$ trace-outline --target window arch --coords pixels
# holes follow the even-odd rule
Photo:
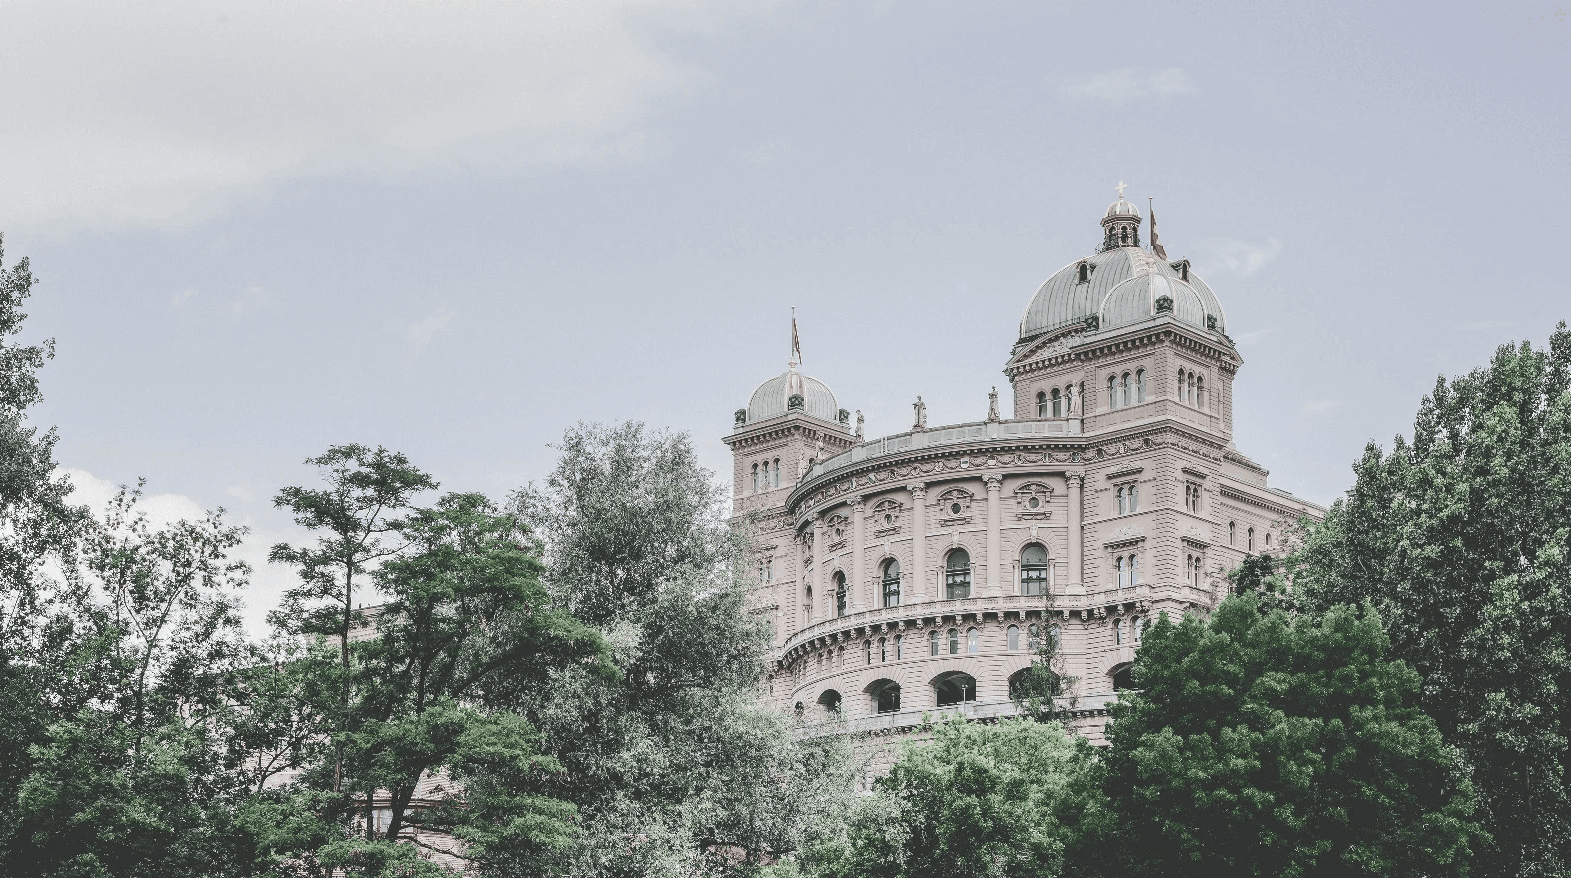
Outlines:
[[[872,699],[876,713],[881,714],[899,712],[901,702],[901,687],[892,680],[883,679],[876,681],[869,686],[867,690]]]
[[[947,556],[945,573],[946,597],[951,600],[969,598],[971,589],[971,561],[968,551],[962,548],[956,548]]]
[[[887,637],[880,637],[878,641],[878,657],[880,664],[889,661]]]
[[[1020,646],[1020,628],[1016,625],[1009,625],[1006,631],[1006,643],[1008,651],[1014,652],[1019,650]]]
[[[938,707],[952,706],[975,701],[977,697],[977,686],[975,678],[962,672],[955,671],[940,675],[933,683]]]
[[[755,493],[759,492],[760,488],[759,471],[759,465],[755,462],[752,466],[752,491]]]
[[[1024,548],[1021,555],[1020,580],[1020,593],[1024,595],[1045,595],[1047,591],[1050,567],[1050,560],[1045,547],[1037,543],[1032,543]]]
[[[1134,554],[1128,555],[1130,587],[1133,587],[1139,583],[1138,570],[1138,556]]]
[[[1236,545],[1236,522],[1230,521],[1228,525],[1228,539],[1229,545]]]
[[[1115,645],[1121,645],[1124,643],[1125,631],[1125,622],[1121,619],[1117,619],[1114,625],[1114,639]]]
[[[1115,691],[1121,691],[1128,690],[1133,688],[1132,670],[1133,665],[1128,663],[1117,666],[1113,669],[1111,674],[1113,685]]]
[[[1195,403],[1196,391],[1196,376],[1194,372],[1190,372],[1188,376],[1187,387],[1187,401],[1192,407]]]
[[[1107,380],[1108,408],[1110,410],[1118,408],[1116,382],[1116,376],[1109,375]]]
[[[872,663],[873,652],[872,651],[873,645],[871,640],[864,641],[865,663],[870,666]]]
[[[1055,624],[1048,629],[1048,638],[1050,647],[1056,651],[1060,643],[1061,631],[1060,627]]]
[[[1063,417],[1063,399],[1061,390],[1056,387],[1052,389],[1051,398],[1051,413],[1054,418]]]
[[[1121,589],[1127,587],[1127,573],[1123,556],[1119,555],[1115,560],[1115,568],[1117,576],[1117,587]]]
[[[883,564],[882,585],[883,607],[894,607],[900,605],[901,587],[901,575],[900,566],[897,560],[891,558]]]
[[[1118,487],[1116,491],[1116,502],[1117,514],[1122,515],[1127,513],[1127,499],[1125,487]]]
[[[1142,368],[1135,373],[1135,402],[1142,403],[1146,401],[1146,371]]]
[[[1039,418],[1047,418],[1049,410],[1047,394],[1043,391],[1039,391],[1036,396],[1037,410],[1037,414]]]
[[[956,628],[951,628],[948,633],[948,638],[949,654],[959,654],[960,650],[960,631]]]
[[[824,710],[824,712],[832,716],[837,714],[841,711],[842,703],[842,698],[839,692],[833,689],[827,689],[818,697],[817,702]]]
[[[771,487],[777,488],[781,486],[780,475],[780,459],[775,457],[771,470],[771,476],[772,482]]]
[[[1254,528],[1250,527],[1247,532],[1247,551],[1252,553],[1254,550],[1254,534],[1255,536]]]
[[[1141,617],[1137,615],[1132,617],[1130,626],[1131,640],[1136,645],[1140,645],[1143,631],[1142,621]]]
[[[1265,548],[1269,549],[1271,545],[1271,535],[1269,531],[1264,534],[1264,544]]]
[[[1133,399],[1130,373],[1124,372],[1121,377],[1119,392],[1120,400],[1119,407],[1126,407],[1130,405]]]
[[[1203,375],[1202,377],[1197,378],[1197,407],[1204,411],[1208,408]]]
[[[1029,651],[1034,654],[1041,650],[1041,629],[1038,624],[1033,623],[1028,626],[1027,632],[1028,636],[1027,646]]]
[[[967,632],[967,654],[978,654],[980,651],[980,631],[975,627],[970,627]]]
[[[846,616],[848,608],[848,589],[844,572],[837,571],[833,577],[835,589],[836,616]]]
[[[930,656],[938,656],[940,653],[940,638],[939,631],[935,629],[929,632],[929,642]]]
[[[898,661],[903,659],[903,635],[898,634],[894,636],[894,658]]]

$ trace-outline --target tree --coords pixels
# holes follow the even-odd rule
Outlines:
[[[273,614],[274,624],[293,633],[335,637],[339,647],[341,676],[338,730],[342,732],[348,710],[351,630],[355,627],[355,589],[377,563],[394,555],[403,547],[397,536],[405,521],[397,515],[408,509],[414,494],[439,487],[432,477],[411,465],[405,455],[355,444],[330,447],[326,453],[305,462],[317,468],[327,483],[325,490],[295,486],[282,489],[274,500],[275,506],[291,510],[298,525],[322,534],[316,546],[296,548],[280,542],[271,549],[269,561],[296,565],[302,584],[286,592],[282,607]],[[342,765],[335,766],[334,792],[341,791]]]
[[[0,871],[15,875],[192,876],[247,873],[258,864],[248,834],[237,818],[250,787],[231,744],[235,723],[228,692],[236,674],[256,659],[241,632],[236,593],[246,582],[248,567],[227,557],[244,530],[226,525],[219,512],[154,531],[136,505],[140,492],[121,489],[103,520],[92,525],[52,602],[55,610],[44,641],[54,660],[39,665],[55,681],[36,705],[49,719],[27,746],[29,762],[5,822],[16,831],[0,860]]]
[[[760,702],[759,690],[768,640],[765,626],[746,612],[742,537],[725,519],[724,494],[697,461],[686,436],[655,433],[633,423],[607,427],[581,425],[564,435],[559,464],[545,485],[519,491],[515,504],[546,546],[546,581],[554,602],[605,632],[623,675],[613,682],[571,667],[554,671],[547,688],[516,687],[514,704],[543,733],[546,749],[566,769],[557,794],[578,804],[582,831],[566,869],[571,876],[645,876],[748,873],[760,863],[797,849],[813,826],[845,804],[852,783],[841,740],[793,741],[783,717]]]
[[[1322,616],[1290,616],[1281,609],[1262,614],[1255,594],[1227,598],[1209,622],[1191,614],[1175,625],[1165,615],[1146,633],[1133,670],[1136,688],[1112,707],[1108,749],[1099,768],[1105,813],[1087,815],[1074,857],[1079,871],[1090,874],[1168,876],[1464,876],[1479,831],[1472,818],[1472,792],[1433,721],[1417,705],[1419,678],[1406,664],[1388,659],[1389,643],[1373,610],[1334,606]]]
[[[1571,334],[1561,322],[1543,351],[1525,343],[1500,347],[1489,365],[1449,382],[1442,377],[1420,404],[1410,443],[1397,436],[1389,455],[1372,442],[1354,468],[1356,483],[1307,536],[1305,548],[1292,560],[1295,581],[1305,603],[1314,607],[1366,601],[1378,609],[1392,643],[1392,654],[1408,662],[1422,678],[1421,703],[1466,756],[1482,797],[1484,822],[1493,839],[1478,861],[1478,873],[1490,876],[1565,875],[1571,868],[1571,569]]]
[[[905,745],[889,774],[876,780],[874,794],[860,801],[845,833],[834,842],[815,847],[804,860],[805,872],[827,878],[937,878],[960,875],[1014,876],[1048,878],[1062,874],[1069,830],[1061,815],[1084,808],[1085,785],[1076,783],[1091,763],[1090,746],[1082,739],[1071,739],[1057,723],[1012,718],[988,726],[962,719],[932,725],[932,740]]]

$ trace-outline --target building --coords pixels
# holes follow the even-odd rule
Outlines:
[[[1267,484],[1267,471],[1233,447],[1234,377],[1242,364],[1218,298],[1185,260],[1169,261],[1160,249],[1141,246],[1141,213],[1120,195],[1103,216],[1100,249],[1054,272],[1030,300],[1003,371],[1011,388],[1002,413],[996,392],[986,421],[931,427],[918,397],[910,432],[867,440],[826,384],[801,373],[796,355],[785,373],[760,384],[725,440],[734,455],[734,515],[751,521],[756,577],[750,607],[771,623],[774,649],[768,680],[771,700],[809,724],[838,716],[859,731],[906,730],[933,713],[955,709],[983,718],[1012,714],[1011,681],[1031,663],[1037,638],[1057,637],[1059,672],[1075,680],[1065,707],[1071,727],[1099,742],[1112,693],[1124,686],[1144,626],[1161,612],[1208,611],[1225,595],[1225,574],[1248,554],[1280,545],[1285,524],[1325,510]]]

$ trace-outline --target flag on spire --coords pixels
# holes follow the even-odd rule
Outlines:
[[[1149,212],[1151,217],[1150,238],[1153,253],[1159,258],[1165,260],[1168,258],[1164,248],[1159,242],[1157,232],[1156,219],[1154,213],[1154,200],[1148,198]]]
[[[792,349],[791,364],[793,367],[800,364],[801,360],[801,352],[797,327],[793,306],[792,311]]]

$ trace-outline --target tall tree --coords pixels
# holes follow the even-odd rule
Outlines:
[[[1500,347],[1489,365],[1449,382],[1442,377],[1420,404],[1410,443],[1398,435],[1389,454],[1371,443],[1354,467],[1356,482],[1291,562],[1301,599],[1314,608],[1366,600],[1380,611],[1396,655],[1411,664],[1422,678],[1422,704],[1466,755],[1485,807],[1484,823],[1494,839],[1476,869],[1488,877],[1571,874],[1571,590],[1571,346],[1571,334],[1561,322],[1543,351],[1525,343]]]
[[[726,521],[725,496],[710,473],[699,466],[687,436],[651,432],[638,423],[607,427],[582,425],[566,432],[558,466],[544,485],[519,492],[515,503],[545,543],[548,587],[556,603],[605,632],[623,676],[610,682],[571,667],[555,671],[545,688],[516,688],[516,704],[544,735],[548,752],[566,768],[560,795],[577,803],[583,830],[567,868],[574,877],[745,874],[760,862],[801,846],[804,828],[842,804],[851,787],[840,741],[794,742],[782,717],[760,702],[759,688],[767,642],[766,627],[746,611],[742,537]]]
[[[1254,593],[1227,598],[1209,621],[1190,614],[1175,626],[1165,615],[1146,633],[1134,667],[1135,690],[1113,706],[1108,748],[1099,767],[1105,801],[1083,821],[1074,858],[1077,873],[1129,876],[1428,876],[1465,875],[1478,829],[1471,817],[1472,797],[1455,754],[1417,704],[1419,678],[1409,667],[1388,657],[1389,643],[1374,612],[1337,606],[1320,616],[1291,616],[1278,609],[1263,614]]]
[[[573,805],[547,795],[548,779],[562,768],[540,752],[540,735],[493,694],[545,686],[550,669],[569,665],[602,680],[617,676],[600,635],[552,605],[537,576],[542,568],[534,545],[517,521],[479,494],[451,494],[432,508],[410,511],[399,528],[405,549],[374,572],[385,602],[365,613],[376,632],[352,640],[347,723],[331,733],[341,760],[307,761],[295,784],[275,798],[268,814],[299,814],[303,804],[321,820],[313,827],[297,820],[274,839],[277,849],[326,874],[409,874],[434,870],[418,854],[458,855],[474,870],[487,875],[536,875],[547,869],[573,837]],[[310,685],[310,679],[337,680],[337,657],[320,649],[296,660],[305,699],[329,688]]]
[[[404,547],[399,532],[415,495],[438,488],[438,484],[430,475],[413,466],[404,455],[383,449],[350,444],[330,447],[324,454],[305,461],[320,473],[326,488],[286,487],[274,499],[275,506],[289,509],[298,525],[321,534],[315,546],[297,548],[280,542],[271,549],[269,561],[295,565],[302,583],[286,592],[282,607],[272,615],[276,626],[292,632],[335,637],[339,648],[341,674],[338,731],[342,733],[348,712],[350,663],[350,635],[355,626],[356,587],[369,584],[368,575],[378,563],[397,554]],[[335,770],[334,793],[342,789],[341,753]]]

